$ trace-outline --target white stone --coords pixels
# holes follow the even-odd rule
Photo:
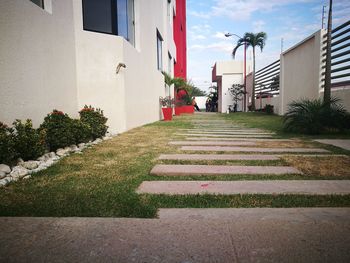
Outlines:
[[[22,178],[26,180],[31,178],[31,175],[28,175]]]
[[[14,179],[18,178],[16,179],[22,178],[27,175],[29,171],[25,168],[21,166],[15,166],[14,168],[13,166],[12,173],[11,171],[10,176]]]
[[[18,158],[17,161],[18,164],[20,164],[24,162],[25,161],[21,158]]]
[[[39,166],[39,162],[37,161],[27,161],[20,164],[20,165],[25,168],[31,170],[35,169]]]
[[[70,153],[72,151],[70,147],[68,146],[63,149],[68,153]]]
[[[2,171],[0,171],[0,179],[2,179],[6,177],[6,173]]]
[[[80,150],[79,149],[76,145],[71,145],[70,147],[70,151],[74,151],[73,152]]]
[[[66,155],[68,151],[64,149],[60,148],[61,149],[57,149],[56,154],[61,157]]]
[[[37,168],[30,171],[31,174],[36,173],[40,171],[45,170],[47,167],[43,165],[45,163],[42,164]]]
[[[8,183],[9,182],[5,179],[1,179],[0,182],[0,188],[2,186],[6,186]]]
[[[97,144],[103,141],[101,140],[103,139],[98,138],[93,142],[93,144]]]
[[[78,146],[80,148],[84,148],[86,144],[84,143],[79,143]]]
[[[0,164],[0,172],[5,172],[3,173],[7,174],[11,172],[11,168],[7,165],[3,164]]]
[[[57,157],[56,153],[55,152],[52,152],[48,153],[48,154],[50,158],[54,158]]]

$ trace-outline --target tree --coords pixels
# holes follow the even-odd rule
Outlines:
[[[265,45],[266,40],[267,36],[265,32],[260,32],[256,34],[252,33],[245,33],[243,37],[238,40],[235,48],[233,49],[232,54],[233,58],[235,58],[236,51],[237,51],[239,47],[245,44],[247,45],[247,47],[251,46],[253,50],[253,82],[252,99],[252,103],[251,107],[254,112],[255,108],[255,49],[256,47],[260,47],[261,51],[262,51]]]
[[[325,105],[330,105],[331,99],[331,43],[332,23],[332,0],[330,0],[330,3],[328,17],[327,37],[326,58],[325,72],[324,91],[324,101]]]
[[[245,94],[244,89],[244,85],[238,84],[233,84],[231,88],[229,88],[229,91],[233,97],[234,103],[235,105],[234,108],[236,112],[237,110],[238,101],[240,101],[242,100],[242,96]]]

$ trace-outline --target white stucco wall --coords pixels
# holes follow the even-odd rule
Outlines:
[[[331,96],[334,97],[338,98],[341,100],[340,102],[345,108],[349,113],[350,111],[350,86],[344,86],[340,87],[332,88],[331,92]],[[324,93],[322,92],[324,91],[320,92],[319,96],[323,99]]]
[[[78,116],[76,84],[76,78],[73,18],[72,0],[52,1],[52,14],[42,9],[28,0],[0,0],[0,114],[0,121],[10,124],[16,119],[32,119],[35,126],[39,125],[45,116],[54,109],[59,109],[74,117]]]
[[[288,104],[297,99],[304,98],[314,99],[318,98],[321,77],[320,73],[321,65],[320,63],[321,59],[321,31],[323,35],[325,32],[320,30],[281,54],[280,93],[281,105],[279,114],[283,114],[287,111]]]

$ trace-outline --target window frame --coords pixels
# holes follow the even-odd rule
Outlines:
[[[37,6],[43,9],[44,11],[45,9],[45,1],[43,0],[39,0],[41,4],[39,4],[35,2],[33,1],[35,0],[28,0]]]
[[[157,56],[157,69],[161,71],[163,70],[163,39],[160,33],[157,28],[156,32],[156,36]]]

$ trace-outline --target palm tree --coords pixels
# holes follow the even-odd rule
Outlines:
[[[255,49],[256,47],[260,47],[261,51],[262,51],[265,45],[267,34],[264,32],[260,32],[256,34],[252,33],[245,33],[243,37],[238,40],[235,48],[233,49],[232,54],[233,58],[235,58],[236,51],[237,51],[240,46],[245,45],[248,47],[251,46],[253,49],[253,82],[252,99],[252,103],[251,108],[254,112],[255,108]]]

